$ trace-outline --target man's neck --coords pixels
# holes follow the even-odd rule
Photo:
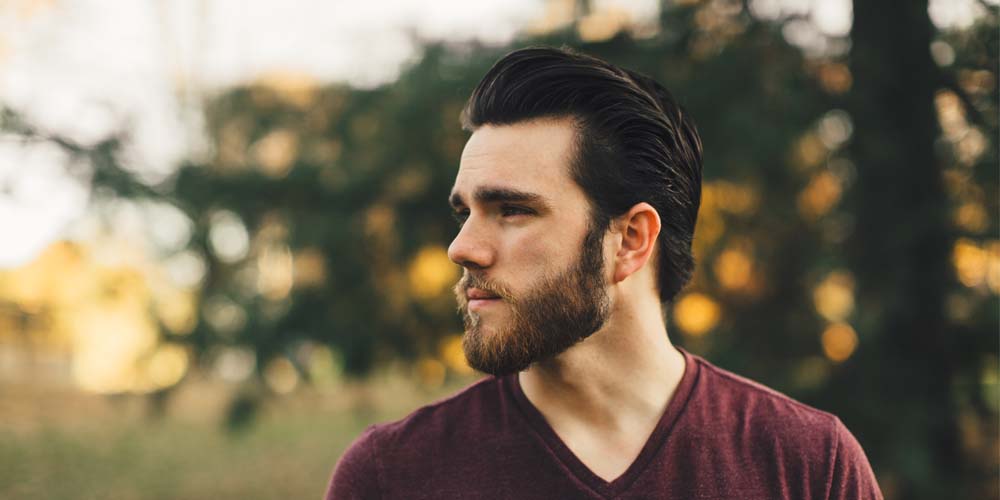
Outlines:
[[[535,364],[519,374],[519,381],[526,396],[561,436],[585,431],[608,436],[642,434],[643,443],[662,415],[684,372],[684,356],[669,342],[658,302],[652,307],[648,304],[633,304],[632,308],[615,310],[605,327],[552,360]]]

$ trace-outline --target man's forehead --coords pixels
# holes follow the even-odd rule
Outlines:
[[[568,183],[572,183],[569,169],[575,137],[575,132],[571,121],[547,119],[499,126],[485,125],[476,130],[465,146],[452,193],[469,198],[478,190],[502,190],[541,194],[565,188]]]

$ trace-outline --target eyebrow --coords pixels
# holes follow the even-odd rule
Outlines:
[[[548,204],[543,196],[535,193],[509,188],[494,187],[481,187],[474,191],[473,198],[480,203],[492,203],[505,202],[534,203],[542,206],[543,208],[548,207]],[[467,205],[459,193],[453,192],[449,198],[450,205],[454,208],[465,206]]]

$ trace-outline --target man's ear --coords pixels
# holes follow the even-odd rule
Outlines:
[[[645,201],[635,205],[625,214],[619,217],[616,224],[620,229],[621,244],[615,256],[615,265],[613,278],[615,283],[622,281],[642,268],[649,260],[653,253],[661,227],[660,217],[655,209]]]

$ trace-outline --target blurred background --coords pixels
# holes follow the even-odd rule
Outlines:
[[[368,423],[396,419],[477,379],[464,360],[451,287],[461,272],[445,255],[455,230],[446,201],[467,135],[458,126],[459,109],[480,77],[505,52],[530,44],[567,45],[651,75],[669,87],[698,123],[705,145],[704,198],[695,240],[697,276],[669,308],[671,339],[710,360],[840,416],[865,448],[887,499],[999,498],[1000,240],[998,233],[998,0],[580,0],[378,1],[368,2],[5,0],[0,7],[0,497],[61,499],[216,498],[319,498],[342,450]]]

